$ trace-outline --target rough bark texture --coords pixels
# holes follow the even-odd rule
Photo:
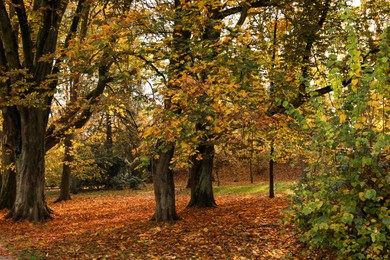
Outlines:
[[[12,207],[14,203],[16,191],[16,173],[13,169],[9,168],[5,168],[2,172],[1,175],[1,179],[0,202],[0,210],[5,208],[8,209],[12,208]],[[5,152],[8,154],[4,154],[4,146],[3,148],[2,163],[4,163],[4,165],[9,165],[9,164],[14,162],[14,159],[13,154],[8,151]]]
[[[71,200],[70,192],[71,176],[71,168],[70,164],[73,160],[73,156],[71,155],[71,151],[73,135],[70,135],[65,138],[64,143],[65,149],[64,153],[63,168],[61,179],[60,189],[60,193],[59,198],[55,201],[58,202],[70,200]]]
[[[173,222],[181,218],[176,214],[175,197],[175,191],[174,184],[173,171],[169,168],[171,160],[173,156],[173,146],[167,151],[160,152],[158,160],[153,160],[153,170],[152,168],[154,190],[156,205],[156,210],[151,220],[160,221],[164,221]]]
[[[3,208],[11,209],[14,204],[16,193],[16,182],[15,159],[15,151],[19,149],[21,144],[20,133],[20,120],[19,115],[17,112],[16,107],[7,107],[2,109],[3,121],[2,149],[2,169],[1,178],[0,201],[0,209],[5,209]]]
[[[213,192],[212,183],[213,160],[214,158],[214,145],[203,145],[199,147],[199,153],[202,154],[203,160],[197,160],[194,156],[193,161],[193,166],[190,171],[191,199],[187,207],[216,207],[217,205],[215,201]]]
[[[47,205],[44,194],[45,184],[44,173],[45,169],[44,156],[45,152],[44,147],[44,143],[45,129],[47,125],[48,111],[37,108],[20,108],[19,111],[21,119],[21,136],[23,141],[21,151],[16,153],[17,183],[16,197],[14,205],[6,217],[15,220],[27,220],[35,222],[43,222],[52,217],[50,215],[51,211]]]

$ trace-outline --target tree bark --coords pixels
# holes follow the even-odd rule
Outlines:
[[[73,174],[71,174],[71,180],[70,189],[72,194],[78,194],[81,189],[80,185],[79,184],[78,178]]]
[[[173,173],[172,169],[170,169],[170,162],[173,156],[174,150],[173,146],[170,146],[167,151],[160,151],[158,159],[153,159],[152,164],[152,170],[153,182],[156,205],[156,210],[151,220],[160,221],[164,221],[173,222],[176,220],[180,219],[176,211],[175,200],[175,191]]]
[[[269,198],[274,198],[274,173],[273,169],[274,161],[273,159],[274,149],[273,143],[272,142],[270,149],[270,153],[269,170]]]
[[[21,141],[20,136],[20,119],[16,107],[6,107],[2,109],[3,119],[2,151],[2,167],[0,197],[0,209],[5,209],[3,208],[11,209],[14,204],[16,193],[16,182],[15,159],[15,151],[20,149],[20,145]]]
[[[21,151],[16,153],[16,169],[17,173],[16,177],[17,182],[15,203],[10,211],[5,218],[11,218],[16,221],[19,220],[27,220],[35,222],[44,222],[48,219],[51,219],[51,211],[47,205],[44,192],[45,184],[45,180],[44,176],[45,170],[45,163],[44,159],[45,151],[44,140],[49,112],[48,109],[19,107],[18,109],[21,120],[21,132],[22,142]]]
[[[213,192],[212,183],[213,160],[214,158],[214,145],[207,144],[209,145],[201,145],[199,148],[199,152],[202,156],[201,160],[196,159],[197,155],[192,158],[193,166],[190,170],[191,197],[190,201],[187,207],[216,207],[217,205],[215,201]]]
[[[73,157],[71,153],[72,145],[73,134],[66,136],[64,143],[65,149],[64,153],[63,168],[61,179],[60,189],[60,193],[59,198],[54,202],[59,202],[64,201],[71,200],[70,191],[71,176],[72,174],[71,165],[70,165],[73,160]]]
[[[106,112],[105,115],[106,123],[105,121],[106,129],[106,140],[104,146],[105,144],[106,153],[107,157],[112,158],[113,156],[113,139],[112,124],[112,120],[110,115],[109,112]]]

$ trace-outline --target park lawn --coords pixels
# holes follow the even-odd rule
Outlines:
[[[216,187],[217,208],[204,209],[194,208],[186,208],[189,198],[188,191],[182,189],[177,192],[177,210],[182,219],[175,224],[157,223],[149,220],[154,211],[154,193],[148,189],[137,191],[107,191],[91,192],[75,195],[71,201],[54,203],[56,194],[52,192],[48,196],[49,205],[54,211],[54,219],[44,224],[35,225],[27,222],[14,223],[10,220],[0,219],[0,242],[11,251],[0,250],[0,256],[11,253],[21,259],[137,259],[276,259],[298,254],[304,250],[297,240],[294,228],[281,222],[282,216],[280,212],[288,206],[289,202],[284,193],[278,193],[274,199],[269,199],[264,192],[264,188],[253,188],[259,185],[249,185],[245,186],[232,186]],[[7,211],[0,211],[1,219]]]

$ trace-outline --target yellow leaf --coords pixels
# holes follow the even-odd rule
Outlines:
[[[341,125],[344,121],[345,123],[345,121],[347,117],[343,112],[340,116],[340,123]]]
[[[353,80],[352,78],[351,84],[352,86],[352,90],[355,92],[357,92],[357,86],[359,82],[359,79],[355,78]]]
[[[359,123],[355,123],[354,126],[356,129],[362,129],[364,127],[363,124]]]

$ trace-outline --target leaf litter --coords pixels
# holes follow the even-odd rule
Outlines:
[[[70,201],[59,203],[48,203],[55,213],[54,219],[44,224],[33,225],[27,222],[14,222],[1,218],[0,223],[0,241],[4,244],[0,251],[0,258],[6,256],[22,259],[31,257],[47,259],[208,259],[285,259],[299,255],[299,259],[316,259],[314,255],[303,257],[300,253],[305,249],[299,242],[293,226],[287,225],[280,221],[283,217],[280,212],[288,206],[289,200],[283,195],[271,199],[263,195],[224,195],[217,198],[218,208],[185,208],[190,198],[185,194],[179,194],[176,200],[177,210],[182,219],[174,224],[160,223],[149,221],[154,211],[154,197],[152,193],[138,193],[110,192],[108,196],[84,195],[76,196]],[[6,214],[4,210],[0,212],[0,218]]]

